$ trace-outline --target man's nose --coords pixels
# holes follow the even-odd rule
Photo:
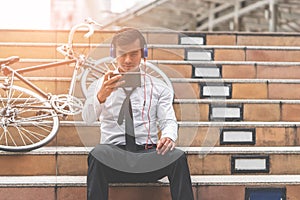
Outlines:
[[[131,57],[130,54],[125,54],[124,57],[124,61],[126,62],[130,62],[131,61]]]

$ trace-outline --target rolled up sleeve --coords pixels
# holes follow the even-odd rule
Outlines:
[[[177,139],[178,135],[178,125],[173,106],[173,94],[170,90],[169,88],[165,88],[162,92],[159,99],[158,104],[157,112],[158,124],[162,134],[161,137],[168,137],[174,141],[174,143]]]

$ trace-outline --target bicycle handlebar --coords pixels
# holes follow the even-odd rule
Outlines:
[[[92,25],[87,23],[82,23],[78,24],[72,27],[72,28],[69,34],[68,42],[69,46],[73,46],[72,45],[73,38],[75,33],[79,28],[86,27],[88,28],[88,32],[84,35],[85,38],[89,38],[94,32],[94,29]]]
[[[91,18],[89,17],[84,20],[86,23],[95,25],[100,27],[104,27],[102,26],[104,25],[100,24]]]
[[[73,49],[73,38],[76,31],[81,28],[88,28],[88,32],[85,34],[84,35],[85,38],[89,38],[94,33],[94,29],[93,25],[101,27],[104,27],[91,18],[86,18],[83,23],[80,23],[72,27],[69,34],[68,39],[68,43],[67,45],[63,45],[59,47],[57,47],[57,51],[61,53],[63,55],[70,58],[73,58],[74,54]]]
[[[92,25],[93,24],[95,24],[95,22],[87,19],[85,23],[81,23],[76,25],[71,28],[68,38],[68,43],[67,45],[63,45],[59,47],[57,47],[57,51],[61,53],[63,55],[67,57],[73,58],[74,54],[73,49],[73,38],[76,31],[81,28],[88,28],[88,32],[85,34],[84,35],[85,38],[89,38],[94,33],[94,29]]]

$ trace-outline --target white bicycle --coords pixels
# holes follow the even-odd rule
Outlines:
[[[73,46],[73,38],[76,31],[81,28],[89,29],[84,37],[88,38],[94,33],[94,29],[91,23],[81,23],[71,28],[69,35],[68,44],[60,46],[57,50],[65,56],[65,60],[18,69],[14,69],[9,65],[19,61],[19,56],[13,56],[0,61],[0,65],[4,80],[0,85],[0,119],[0,150],[11,151],[27,151],[35,149],[45,145],[53,139],[57,133],[59,128],[59,117],[64,117],[68,115],[75,115],[81,112],[83,105],[82,100],[74,96],[75,85],[79,71],[85,61],[85,55],[75,52]],[[47,93],[33,83],[27,78],[22,75],[22,73],[36,70],[45,69],[52,67],[57,67],[70,64],[74,67],[68,94],[62,94],[54,95]],[[17,85],[17,80],[21,81],[22,85]]]

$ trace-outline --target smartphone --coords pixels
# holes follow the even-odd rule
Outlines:
[[[141,87],[141,73],[139,72],[127,72],[125,73],[121,73],[122,77],[120,80],[120,81],[124,81],[126,82],[119,87]]]

